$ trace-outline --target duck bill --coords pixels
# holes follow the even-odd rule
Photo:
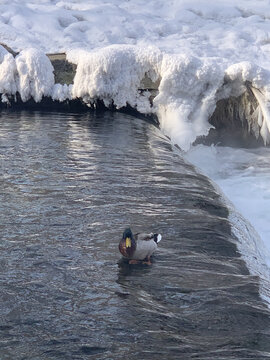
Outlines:
[[[130,248],[131,246],[131,238],[127,237],[126,240],[126,248]]]

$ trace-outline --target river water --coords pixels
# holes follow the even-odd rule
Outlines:
[[[81,359],[270,359],[270,323],[269,310],[259,297],[259,279],[250,274],[237,249],[237,239],[232,235],[227,209],[205,176],[198,174],[191,165],[186,163],[157,128],[145,121],[123,114],[108,112],[100,115],[27,112],[2,112],[0,119],[0,330],[0,359],[58,360]],[[153,259],[153,265],[129,265],[121,259],[118,244],[124,228],[129,225],[136,231],[157,231],[162,233],[163,239]]]

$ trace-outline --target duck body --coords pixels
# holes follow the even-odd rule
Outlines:
[[[147,260],[147,263],[151,263],[150,258],[153,253],[157,248],[157,244],[162,238],[160,234],[146,233],[138,233],[133,235],[129,228],[124,231],[123,236],[119,244],[119,250],[122,255],[130,260],[130,263],[136,263],[139,261]]]

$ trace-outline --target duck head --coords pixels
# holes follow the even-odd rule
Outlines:
[[[133,235],[131,230],[132,229],[129,228],[125,229],[125,230],[123,234],[123,239],[125,240],[125,244],[126,248],[130,248],[132,245],[132,240],[134,241]]]
[[[130,228],[128,228],[123,232],[123,236],[121,240],[119,245],[119,249],[123,256],[130,258],[134,252],[136,248],[136,243],[134,237]]]

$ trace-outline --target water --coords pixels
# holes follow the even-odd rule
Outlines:
[[[48,113],[2,113],[0,119],[0,163],[1,167],[0,198],[0,359],[58,359],[156,359],[270,359],[270,328],[269,311],[260,298],[258,278],[250,274],[237,249],[238,240],[232,234],[227,209],[205,176],[197,174],[191,165],[186,164],[160,132],[153,125],[127,115],[106,113],[101,115]],[[121,259],[117,244],[123,230],[128,224],[136,231],[146,230],[162,232],[163,237],[159,250],[154,257],[152,266],[130,266]]]
[[[232,210],[231,219],[235,226],[238,233],[241,232],[240,237],[244,237],[241,245],[241,249],[250,269],[254,274],[258,274],[263,281],[262,288],[263,295],[267,297],[267,300],[270,305],[270,232],[269,228],[270,216],[269,212],[270,202],[269,182],[270,178],[269,166],[270,162],[270,150],[265,147],[253,149],[207,146],[199,145],[194,147],[186,154],[186,158],[195,164],[221,188],[225,195],[233,203]],[[251,229],[246,220],[243,222],[237,211],[249,221],[253,228]],[[248,226],[253,235],[245,234],[245,230]]]
[[[187,155],[187,158],[199,167],[221,187],[227,197],[232,200],[236,207],[244,217],[248,219],[265,243],[265,247],[270,254],[270,230],[268,225],[270,221],[270,216],[269,212],[270,204],[270,192],[269,188],[270,174],[269,170],[270,166],[270,149],[265,147],[253,149],[244,149],[225,147],[211,147],[201,145],[193,147]],[[269,266],[270,264],[270,256],[269,257]]]

